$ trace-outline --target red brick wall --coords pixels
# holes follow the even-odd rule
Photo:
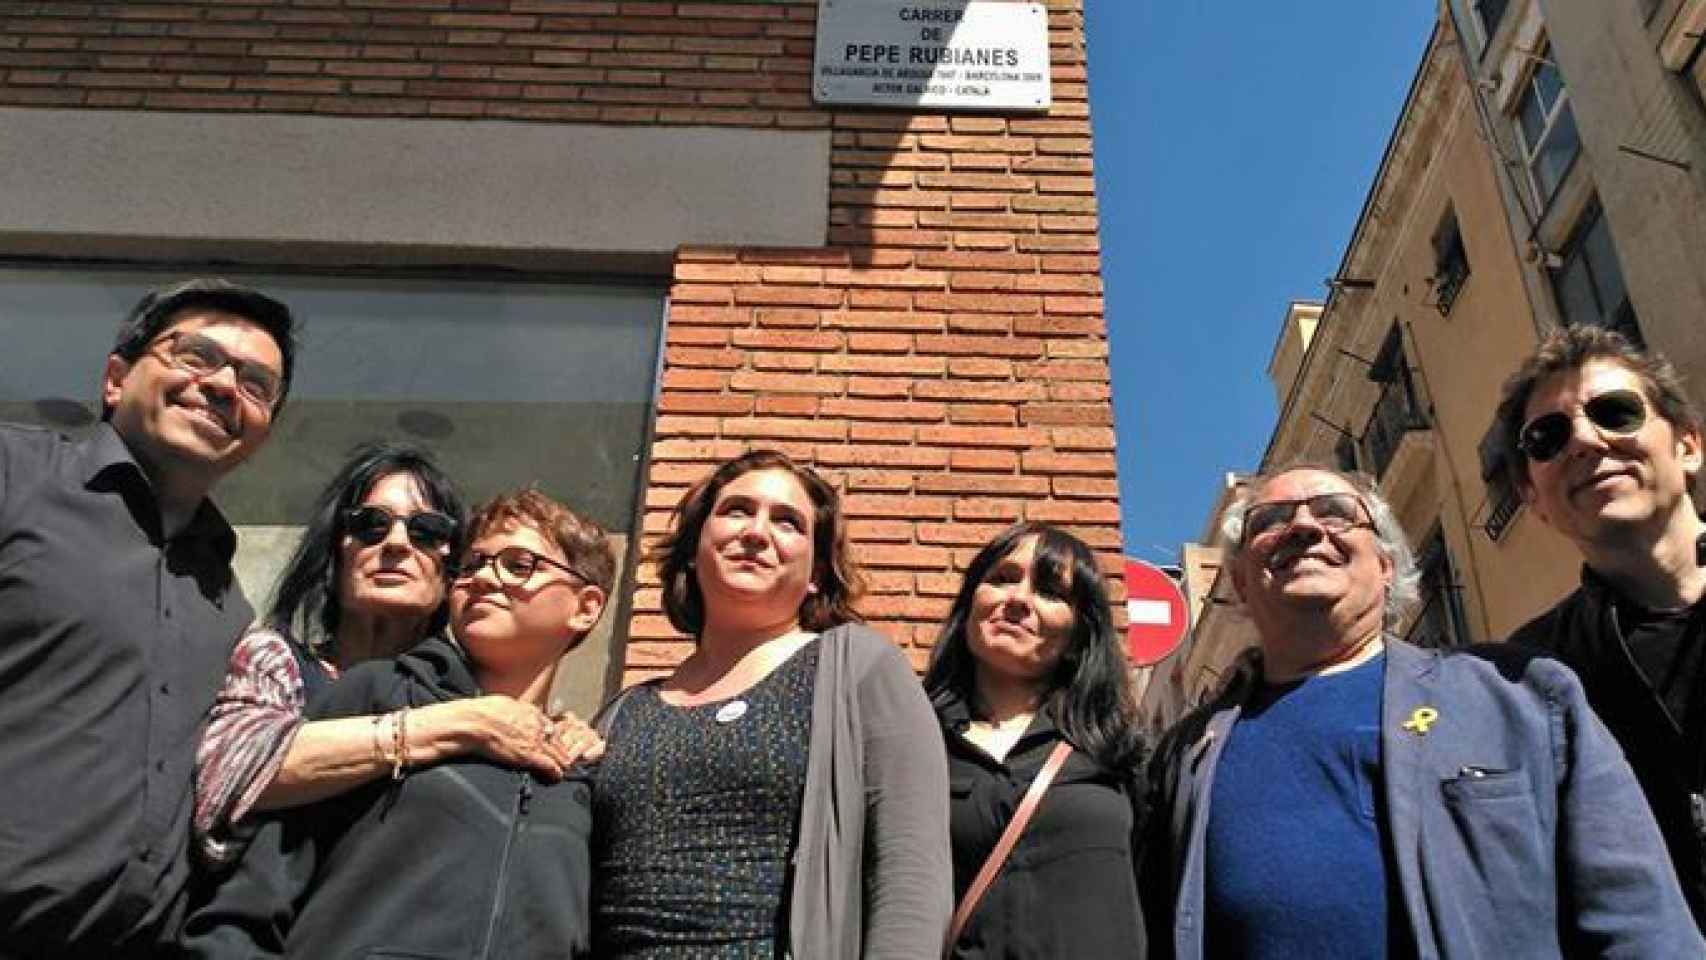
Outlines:
[[[727,4],[564,0],[219,0],[197,3],[0,3],[0,104],[646,124],[711,124],[832,131],[830,241],[825,249],[682,249],[674,266],[658,427],[643,523],[647,535],[661,530],[682,490],[717,461],[753,446],[776,446],[822,467],[846,491],[856,544],[873,589],[865,611],[921,663],[969,555],[1004,524],[1022,517],[1062,522],[1103,552],[1110,573],[1119,571],[1118,508],[1080,0],[1049,0],[1054,105],[1047,115],[964,116],[814,108],[809,96],[816,2]],[[630,679],[668,667],[688,651],[660,614],[654,572],[642,565],[629,648]]]

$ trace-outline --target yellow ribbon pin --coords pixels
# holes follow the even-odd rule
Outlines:
[[[1426,735],[1432,724],[1438,720],[1439,714],[1437,710],[1428,706],[1423,706],[1415,709],[1408,720],[1402,724],[1403,728],[1414,732],[1420,735]]]

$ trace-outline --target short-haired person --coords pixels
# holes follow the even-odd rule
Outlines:
[[[1366,479],[1308,466],[1257,477],[1226,513],[1227,566],[1258,637],[1258,649],[1224,691],[1166,734],[1151,770],[1155,793],[1143,887],[1153,955],[1165,957],[1700,957],[1706,954],[1628,763],[1589,707],[1574,674],[1556,661],[1499,644],[1469,652],[1422,651],[1392,635],[1416,597],[1415,560],[1389,507]]]
[[[36,957],[145,957],[174,932],[184,910],[189,875],[193,760],[198,733],[234,643],[253,615],[231,571],[236,534],[208,497],[215,484],[264,445],[289,391],[294,367],[294,322],[288,307],[258,291],[221,280],[196,279],[156,289],[143,297],[124,321],[100,377],[102,420],[80,441],[37,428],[0,424],[0,785],[0,953]]]
[[[793,958],[819,960],[940,957],[953,882],[948,856],[946,767],[930,706],[906,658],[894,644],[855,620],[860,581],[848,550],[839,496],[817,473],[778,452],[759,450],[726,461],[686,492],[656,553],[666,612],[674,626],[697,640],[692,654],[662,682],[633,687],[607,707],[602,720],[609,747],[596,776],[595,955],[601,958]]]
[[[1548,335],[1508,382],[1496,418],[1505,443],[1506,477],[1543,521],[1574,544],[1583,558],[1580,588],[1511,636],[1512,641],[1545,649],[1580,673],[1590,703],[1623,746],[1664,836],[1697,923],[1706,929],[1706,601],[1706,529],[1689,490],[1702,465],[1702,420],[1673,367],[1662,356],[1638,350],[1616,332],[1579,325]]]
[[[190,957],[431,957],[440,960],[571,957],[588,946],[590,789],[583,774],[547,782],[530,770],[467,754],[424,765],[411,764],[403,734],[413,713],[463,698],[499,693],[543,709],[561,658],[583,640],[605,609],[615,574],[615,555],[602,529],[535,490],[499,495],[476,511],[449,596],[454,641],[434,636],[392,661],[369,661],[352,668],[312,707],[315,718],[375,715],[373,751],[390,761],[394,774],[318,803],[267,818],[229,879],[191,919],[183,942]]]
[[[934,648],[924,683],[940,720],[949,763],[951,832],[956,897],[961,903],[1047,759],[1063,741],[1072,748],[1003,866],[957,936],[949,956],[968,960],[1143,957],[1145,931],[1138,900],[1136,871],[1144,799],[1141,771],[1145,747],[1138,726],[1128,664],[1115,629],[1106,584],[1092,551],[1076,536],[1048,524],[1024,521],[998,534],[972,558]]]
[[[415,710],[405,730],[374,729],[368,716],[307,721],[307,702],[347,668],[368,660],[394,658],[445,627],[449,586],[467,534],[466,510],[458,492],[427,450],[407,443],[363,443],[321,492],[285,570],[265,622],[246,633],[236,647],[197,752],[195,829],[202,866],[215,875],[239,855],[252,813],[308,804],[392,773],[392,766],[372,749],[373,737],[403,737],[409,763],[428,764],[466,752],[532,767],[546,779],[557,779],[598,739],[574,717],[549,718],[538,706],[501,695],[460,699]],[[558,734],[540,743],[536,731],[549,722]]]

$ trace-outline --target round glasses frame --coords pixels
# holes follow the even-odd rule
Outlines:
[[[496,580],[505,587],[520,587],[530,581],[542,565],[558,569],[574,577],[583,584],[592,584],[592,579],[570,565],[519,545],[511,545],[489,554],[476,550],[468,552],[455,566],[452,579],[459,581],[473,579],[483,568],[490,567]]]

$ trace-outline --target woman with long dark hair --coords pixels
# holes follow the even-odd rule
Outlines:
[[[936,643],[924,684],[937,714],[950,768],[951,833],[956,900],[964,897],[1050,753],[1063,741],[1071,750],[1005,863],[950,947],[951,957],[1018,960],[1143,956],[1144,932],[1135,879],[1142,812],[1140,771],[1144,756],[1127,661],[1117,641],[1105,583],[1092,552],[1079,538],[1045,523],[1014,524],[985,545],[971,562]]]
[[[860,579],[850,557],[839,496],[816,472],[775,451],[753,451],[724,463],[686,492],[655,555],[670,623],[696,641],[693,651],[666,680],[632,688],[607,707],[603,719],[610,748],[595,777],[594,954],[601,958],[794,958],[816,960],[937,957],[946,926],[949,886],[945,765],[941,753],[919,748],[935,735],[929,707],[906,658],[894,644],[856,621]]]
[[[533,769],[545,777],[559,778],[582,752],[595,748],[596,738],[573,718],[555,718],[510,697],[490,696],[425,707],[406,716],[305,721],[307,698],[355,663],[396,656],[444,629],[451,559],[460,555],[466,533],[464,501],[427,451],[409,444],[383,443],[360,446],[321,492],[264,620],[238,642],[198,751],[194,826],[203,865],[217,869],[228,865],[240,849],[250,813],[311,804],[400,769],[470,753]]]

